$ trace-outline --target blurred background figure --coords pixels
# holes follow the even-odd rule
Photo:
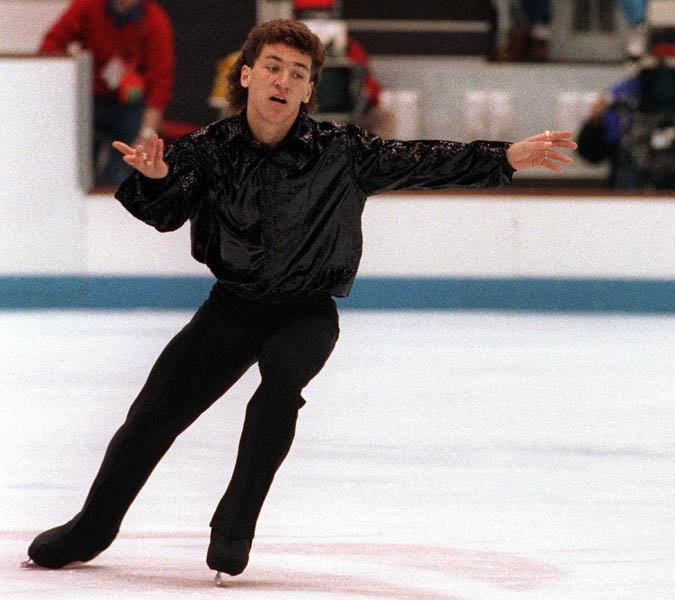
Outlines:
[[[94,120],[94,162],[96,169],[96,186],[117,186],[134,170],[121,160],[119,153],[110,151],[110,142],[115,138],[135,146],[146,140],[161,127],[163,113],[169,102],[173,80],[174,60],[174,46],[173,31],[168,15],[155,0],[73,0],[62,15],[46,34],[39,49],[43,53],[89,51],[93,56]]]
[[[296,18],[303,19],[311,19],[340,18],[341,14],[342,4],[341,0],[292,0],[293,12]]]
[[[498,49],[494,54],[493,59],[503,61],[545,61],[549,59],[549,48],[552,36],[551,22],[553,17],[552,10],[561,6],[554,6],[550,0],[491,0],[497,17],[496,27],[499,37]],[[625,47],[626,56],[637,60],[647,51],[646,38],[646,20],[648,0],[599,0],[597,7],[593,8],[588,0],[577,0],[574,9],[577,14],[574,19],[588,19],[593,12],[598,12],[600,19],[610,19],[615,6],[619,7],[629,26]],[[609,27],[606,21],[602,26]]]
[[[372,73],[369,67],[369,56],[365,49],[352,35],[348,36],[346,56],[352,62],[363,67],[361,92],[364,99],[363,111],[357,120],[358,125],[384,139],[390,139],[395,137],[395,117],[392,111],[382,105],[381,100],[382,85]]]
[[[342,19],[342,2],[338,0],[294,0],[293,5],[295,18],[308,20],[310,26],[321,39],[327,49],[327,57],[318,91],[319,113],[343,112],[346,105],[349,110],[346,119],[385,139],[392,139],[395,135],[396,120],[393,112],[383,105],[381,101],[382,86],[369,68],[369,56],[366,49],[347,29],[347,25]],[[335,102],[347,88],[351,99]],[[344,75],[347,70],[351,71],[349,78]]]
[[[215,72],[215,77],[208,101],[211,106],[221,111],[221,117],[225,117],[227,113],[227,103],[226,99],[229,85],[228,78],[229,71],[233,67],[240,55],[240,51],[238,50],[227,55],[216,63]]]
[[[525,56],[526,60],[539,61],[546,61],[548,58],[548,49],[551,36],[551,30],[550,26],[551,18],[551,9],[549,0],[522,0],[522,6],[525,16],[525,25],[527,30],[527,34],[525,48]]]
[[[646,51],[646,17],[648,0],[616,0],[616,3],[621,7],[626,18],[631,28],[626,45],[626,54],[632,58],[637,59],[643,56]],[[675,5],[673,9],[675,12]]]
[[[593,105],[590,116],[583,125],[579,134],[579,154],[591,163],[599,163],[607,159],[611,166],[609,187],[617,189],[675,189],[675,45],[674,41],[657,42],[640,61],[636,73],[618,82]]]
[[[504,48],[493,57],[500,61],[547,61],[549,54],[549,44],[551,37],[551,6],[549,0],[495,0],[492,5],[502,21],[506,20],[509,24],[506,43]]]

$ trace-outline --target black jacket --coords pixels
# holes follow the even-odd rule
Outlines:
[[[361,215],[367,197],[384,191],[402,189],[475,188],[500,186],[510,182],[513,171],[505,157],[509,143],[479,141],[468,144],[446,141],[385,141],[351,124],[320,123],[301,115],[285,139],[272,150],[256,141],[250,133],[244,114],[212,124],[177,140],[165,153],[170,174],[162,180],[151,180],[136,172],[121,185],[115,196],[132,214],[160,231],[172,231],[191,220],[192,257],[208,266],[223,286],[238,294],[254,298],[271,300],[289,295],[327,292],[335,296],[348,296],[362,255]]]

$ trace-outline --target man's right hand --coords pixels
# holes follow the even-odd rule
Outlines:
[[[163,158],[164,146],[164,142],[154,133],[149,139],[145,145],[139,145],[134,148],[120,141],[115,141],[111,144],[114,148],[122,153],[124,162],[132,166],[145,176],[149,178],[158,179],[164,178],[168,175],[169,169]]]

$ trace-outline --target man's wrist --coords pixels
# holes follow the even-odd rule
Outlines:
[[[157,130],[151,127],[142,127],[139,133],[139,137],[143,139],[148,139],[154,134],[158,134]]]

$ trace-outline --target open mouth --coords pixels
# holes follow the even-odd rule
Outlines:
[[[286,100],[284,98],[277,96],[271,96],[270,99],[272,101],[281,104],[286,104]]]

